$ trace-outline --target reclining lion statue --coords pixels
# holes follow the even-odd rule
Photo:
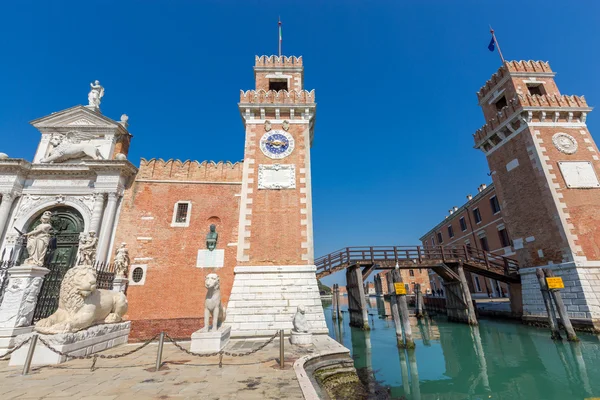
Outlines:
[[[55,313],[48,317],[39,321],[35,324],[35,331],[45,334],[72,333],[88,328],[94,325],[105,323],[116,323],[121,322],[128,308],[127,298],[123,293],[96,288],[96,271],[90,265],[82,265],[71,268],[66,273],[61,284],[58,308]]]

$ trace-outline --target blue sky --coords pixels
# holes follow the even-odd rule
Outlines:
[[[600,2],[525,1],[515,2],[474,1],[356,1],[350,0],[220,1],[99,1],[95,2],[37,1],[4,2],[0,16],[0,89],[0,150],[14,157],[32,158],[40,135],[27,121],[88,101],[89,82],[98,78],[106,89],[101,111],[116,120],[123,113],[130,115],[130,131],[135,135],[129,158],[137,165],[140,158],[242,160],[244,131],[237,107],[240,89],[252,89],[254,55],[277,53],[277,16],[283,18],[283,54],[304,56],[306,89],[316,89],[318,108],[312,159],[315,243],[316,256],[350,245],[416,245],[420,236],[445,216],[449,207],[460,206],[479,184],[491,182],[483,154],[473,149],[472,133],[484,124],[475,93],[500,66],[498,54],[487,51],[489,23],[495,29],[506,59],[551,61],[561,93],[585,95],[592,107],[600,102],[600,82],[598,78]],[[592,135],[600,124],[600,118],[593,113],[587,118]]]

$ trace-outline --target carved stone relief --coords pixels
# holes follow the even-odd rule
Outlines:
[[[31,323],[39,292],[44,278],[38,277],[33,278],[16,278],[10,279],[6,288],[2,303],[0,306],[0,327],[5,328],[9,328],[29,326]]]
[[[292,189],[296,188],[295,164],[282,164],[264,165],[260,164],[258,170],[258,189]]]
[[[564,133],[558,133],[552,136],[552,141],[556,148],[561,152],[565,154],[573,154],[577,151],[578,147],[578,143],[574,137],[568,134]]]

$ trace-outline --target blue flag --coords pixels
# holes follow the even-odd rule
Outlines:
[[[488,46],[489,51],[493,52],[495,49],[495,41],[493,36]]]

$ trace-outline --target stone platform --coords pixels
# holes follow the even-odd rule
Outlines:
[[[305,315],[311,332],[315,334],[327,334],[328,330],[326,325],[316,277],[316,267],[312,265],[290,265],[286,266],[239,266],[234,269],[235,275],[232,289],[227,308],[226,324],[231,326],[232,330],[231,337],[270,337],[282,328],[288,333],[292,328],[292,321],[298,305],[303,305],[306,311]]]
[[[130,321],[113,324],[105,324],[93,326],[88,329],[73,333],[46,335],[39,334],[39,338],[45,341],[54,348],[60,352],[75,356],[84,356],[99,352],[122,344],[127,343],[131,325]],[[46,365],[59,364],[67,361],[67,357],[62,355],[57,354],[49,349],[38,340],[32,361],[32,365]],[[24,364],[29,347],[29,345],[25,345],[13,353],[10,359],[9,366],[18,366]],[[36,333],[28,333],[17,337],[17,342],[20,343]]]

